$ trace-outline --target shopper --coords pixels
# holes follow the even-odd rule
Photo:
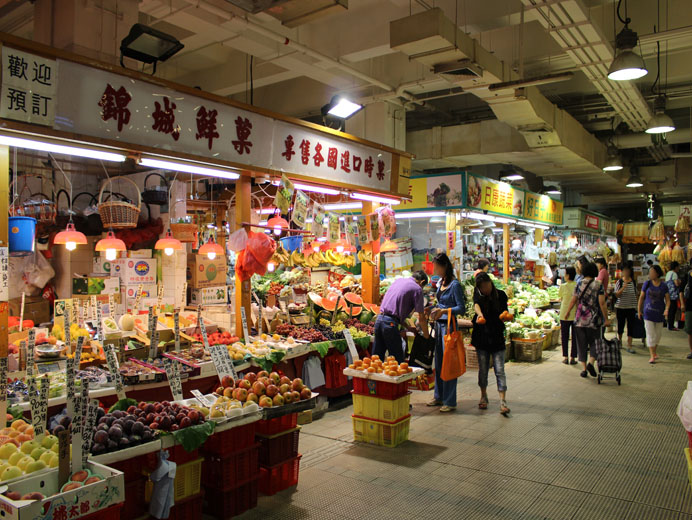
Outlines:
[[[582,268],[583,278],[576,288],[567,310],[568,314],[576,306],[574,326],[574,336],[577,340],[579,361],[582,363],[583,369],[580,375],[585,378],[589,375],[596,377],[596,372],[593,364],[596,357],[596,346],[602,335],[601,328],[608,324],[604,290],[600,282],[596,278],[598,274],[598,267],[593,263],[586,263]]]
[[[433,260],[434,273],[440,277],[439,287],[436,295],[437,299],[437,306],[431,310],[430,318],[434,323],[435,343],[435,382],[434,399],[428,403],[428,406],[441,406],[440,411],[444,413],[455,411],[457,403],[457,380],[444,381],[440,377],[444,352],[444,337],[447,331],[448,309],[451,309],[453,319],[465,312],[466,303],[463,288],[455,276],[453,265],[446,254],[440,253]]]
[[[478,260],[476,272],[475,270],[474,274],[474,278],[477,278],[478,275],[483,272],[486,273],[488,272],[490,267],[490,263],[487,259],[483,258],[482,258]]]
[[[576,359],[577,355],[577,347],[573,332],[572,335],[571,355],[568,361],[568,355],[570,332],[572,330],[576,309],[573,307],[567,312],[576,287],[575,276],[576,278],[576,271],[574,267],[567,267],[558,293],[561,301],[560,310],[561,335],[563,359],[562,363],[573,365],[577,363]]]
[[[386,293],[381,304],[380,312],[375,323],[373,354],[379,355],[380,359],[386,359],[387,352],[394,357],[398,363],[404,362],[406,357],[404,352],[402,340],[406,336],[405,320],[414,312],[418,313],[420,328],[424,337],[429,338],[429,329],[426,315],[424,311],[424,300],[422,288],[428,283],[428,276],[422,271],[415,271],[411,278],[401,278],[394,281]]]
[[[506,395],[507,385],[504,365],[506,348],[504,335],[505,329],[504,321],[500,318],[501,314],[508,310],[507,304],[508,298],[503,291],[496,289],[491,279],[487,273],[480,273],[476,279],[476,287],[474,291],[474,306],[475,314],[473,321],[472,343],[476,350],[478,361],[478,382],[481,392],[479,408],[485,410],[488,406],[487,388],[488,384],[488,374],[491,361],[497,382],[497,386],[500,399],[500,413],[504,415],[508,414],[510,410],[506,402]]]
[[[657,349],[660,340],[664,320],[668,315],[671,300],[668,291],[668,286],[663,280],[663,273],[660,265],[653,265],[649,270],[649,280],[646,281],[641,292],[638,303],[638,310],[639,318],[644,320],[647,345],[650,351],[651,356],[649,363],[653,364],[658,360]]]
[[[680,298],[682,314],[686,314],[686,310],[689,309],[692,313],[692,288],[691,286],[692,282],[688,274],[686,285],[681,298]],[[692,319],[684,319],[684,329],[688,337],[688,344],[690,351],[687,356],[686,359],[692,360]]]
[[[627,326],[627,352],[634,354],[633,344],[633,333],[637,316],[637,310],[639,294],[633,276],[633,269],[631,265],[625,265],[622,269],[622,274],[615,284],[615,291],[616,301],[615,305],[618,329],[618,337],[621,342],[626,324]]]
[[[575,280],[577,287],[583,278],[582,270],[584,266],[588,263],[587,257],[582,255],[577,260],[575,264],[576,274]]]
[[[676,261],[672,261],[670,265],[670,269],[666,274],[665,279],[671,303],[670,308],[672,309],[667,318],[667,326],[669,331],[675,331],[679,330],[675,326],[675,319],[676,319],[681,281],[678,274],[679,268],[679,263]]]

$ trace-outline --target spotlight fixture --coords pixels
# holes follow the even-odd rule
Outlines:
[[[155,74],[157,61],[164,62],[184,48],[184,45],[174,37],[170,35],[147,26],[143,24],[136,23],[132,27],[128,35],[121,41],[120,50],[121,54],[120,61],[121,66],[124,67],[123,58],[126,57],[148,64],[153,64]]]
[[[562,193],[560,188],[556,186],[546,186],[543,191],[543,194],[552,195],[559,195]]]
[[[388,238],[387,238],[382,244],[380,248],[380,252],[393,252],[398,250],[398,248],[397,244]]]
[[[604,172],[614,171],[618,171],[623,169],[623,165],[617,148],[612,145],[608,147],[608,158],[602,168]]]
[[[660,95],[654,100],[654,112],[655,114],[649,121],[645,132],[649,134],[659,134],[675,131],[675,126],[672,118],[665,113],[665,107],[666,101],[664,96]]]
[[[508,182],[523,180],[524,176],[518,173],[514,173],[501,177],[501,180],[506,181],[510,181]]]
[[[95,251],[105,251],[106,260],[111,261],[115,260],[117,256],[117,252],[127,250],[126,246],[123,240],[116,238],[112,230],[107,233],[106,238],[99,240],[95,246]]]
[[[646,75],[648,71],[642,57],[637,54],[633,51],[638,42],[638,38],[637,33],[629,29],[628,25],[632,20],[628,17],[624,20],[620,14],[620,8],[623,0],[619,0],[617,8],[617,14],[619,21],[625,25],[616,38],[616,56],[609,68],[608,73],[608,78],[615,81],[622,81],[638,79]]]
[[[340,119],[347,119],[353,116],[354,114],[363,109],[363,105],[357,104],[342,96],[334,96],[329,103],[323,106],[321,111],[324,116],[328,115]]]
[[[210,237],[208,241],[199,248],[198,254],[202,255],[206,255],[209,260],[214,260],[217,256],[225,254],[225,250],[222,246],[215,242],[214,238]]]
[[[64,244],[66,249],[70,251],[75,250],[78,244],[83,245],[88,244],[86,236],[82,233],[76,230],[74,225],[71,220],[67,223],[66,229],[56,234],[54,240],[54,244]]]
[[[631,188],[636,188],[643,187],[643,183],[640,177],[636,174],[632,174],[628,180],[626,184],[626,187]]]
[[[183,246],[181,242],[173,237],[170,229],[168,229],[166,235],[155,243],[154,249],[159,250],[163,250],[165,255],[169,256],[173,255],[174,251],[183,249]]]

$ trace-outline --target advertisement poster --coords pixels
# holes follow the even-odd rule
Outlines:
[[[347,240],[350,245],[354,246],[356,245],[356,241],[358,237],[358,222],[351,217],[349,215],[346,219],[346,236]]]
[[[496,181],[468,174],[467,179],[467,207],[490,211],[500,214],[511,216],[524,217],[524,191],[515,189],[507,183]]]
[[[282,215],[288,212],[292,199],[294,191],[294,184],[283,174],[279,186],[277,187],[277,191],[275,199],[275,205],[280,211]]]
[[[462,197],[462,175],[458,174],[457,175],[437,176],[432,176],[428,179],[424,179],[427,183],[427,207],[457,207],[462,206],[463,202]]]
[[[376,212],[367,216],[369,222],[369,226],[370,236],[371,241],[377,241],[380,239],[379,224],[379,216]]]
[[[360,215],[357,217],[358,237],[359,241],[361,245],[372,241],[370,236],[369,229],[367,222],[367,217],[364,215]]]
[[[329,242],[337,242],[340,237],[340,228],[339,215],[330,211],[328,214],[329,222]]]
[[[292,222],[296,224],[300,230],[305,229],[305,224],[307,216],[309,197],[303,192],[297,189],[294,205],[293,204]]]
[[[321,238],[324,234],[324,220],[326,216],[326,211],[323,205],[315,203],[312,210],[312,221],[310,231],[314,234],[316,238]]]

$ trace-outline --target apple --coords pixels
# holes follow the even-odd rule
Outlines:
[[[269,376],[270,380],[276,385],[278,386],[280,384],[281,376],[276,372],[271,372]]]
[[[291,385],[292,382],[291,379],[286,376],[282,376],[280,379],[280,385],[285,385],[283,384]]]
[[[221,381],[221,385],[225,388],[231,387],[235,385],[234,384],[233,380],[230,376],[226,375],[225,377],[224,375]]]
[[[292,389],[295,391],[301,391],[304,386],[302,379],[298,378],[297,378],[293,380],[292,385]]]
[[[223,396],[225,397],[229,397],[229,399],[232,395],[234,390],[234,388],[230,387],[226,387],[223,392]]]
[[[262,382],[258,381],[254,383],[252,388],[253,392],[259,396],[264,396],[266,393],[266,386]]]
[[[301,397],[300,392],[294,390],[291,393],[293,397],[293,401],[296,402],[300,401],[301,399]]]
[[[253,372],[249,372],[244,375],[244,379],[248,381],[252,384],[257,380],[257,375]]]
[[[15,491],[9,491],[5,493],[5,496],[9,499],[15,501],[21,500],[21,494]]]
[[[238,381],[238,388],[243,388],[247,390],[249,390],[252,388],[252,384],[249,380],[243,379],[242,379]]]
[[[223,395],[224,388],[221,386],[216,389],[215,393],[219,395]]]
[[[293,396],[292,392],[288,391],[282,394],[285,404],[289,404],[293,402]]]
[[[264,377],[269,377],[269,373],[267,371],[263,370],[257,373],[257,377],[258,379]]]
[[[21,496],[21,500],[42,500],[45,498],[44,495],[38,492],[33,492],[25,494],[22,498]]]
[[[261,377],[263,378],[258,378],[258,381],[265,385],[265,387],[272,383],[272,381],[267,377]]]
[[[248,396],[248,392],[247,389],[243,388],[238,388],[233,391],[233,398],[241,402],[245,402],[246,401]]]
[[[246,402],[253,402],[258,403],[259,399],[257,395],[253,392],[248,393],[248,394]]]
[[[267,407],[271,407],[273,406],[273,402],[271,398],[270,398],[265,395],[264,395],[260,398],[259,402],[259,406],[263,408]]]
[[[291,391],[291,389],[290,384],[283,383],[279,388],[279,391],[282,395],[286,393]]]
[[[276,406],[280,406],[284,405],[284,399],[282,395],[278,394],[273,397],[273,405]]]
[[[306,387],[305,387],[301,390],[300,395],[301,399],[304,400],[310,399],[312,395],[312,393],[310,389]]]
[[[271,384],[266,387],[266,395],[271,398],[274,398],[279,392],[279,390],[277,386],[273,384]]]

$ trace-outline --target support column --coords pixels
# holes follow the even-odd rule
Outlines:
[[[9,146],[0,145],[0,247],[4,248],[8,251],[8,216],[9,194]],[[8,295],[3,295],[3,299],[0,302],[0,357],[5,358],[8,356],[8,322],[9,310]]]
[[[365,262],[361,263],[362,287],[362,297],[365,302],[379,305],[380,301],[379,286],[380,266],[379,241],[375,241],[361,246],[364,251],[372,251],[373,255],[373,261],[376,265],[371,265]],[[374,213],[379,205],[373,202],[364,201],[362,204],[362,214],[367,215]]]
[[[510,237],[509,224],[505,223],[503,226],[503,282],[505,285],[509,283],[510,269],[509,261],[510,255]]]
[[[545,271],[543,265],[536,265],[534,275],[534,280],[538,280],[540,289],[544,289],[545,284],[543,280],[543,275]],[[543,229],[536,228],[534,235],[535,241],[535,245],[538,247],[541,242],[543,241],[544,237],[544,233]]]
[[[246,231],[250,231],[249,226],[242,226],[244,222],[251,222],[251,181],[250,177],[241,176],[236,182],[235,188],[236,192],[235,201],[236,206],[235,211],[235,229],[239,229],[245,227]],[[243,335],[241,312],[241,307],[245,308],[247,319],[251,322],[251,282],[249,279],[242,282],[236,270],[235,285],[235,335],[242,339]]]

